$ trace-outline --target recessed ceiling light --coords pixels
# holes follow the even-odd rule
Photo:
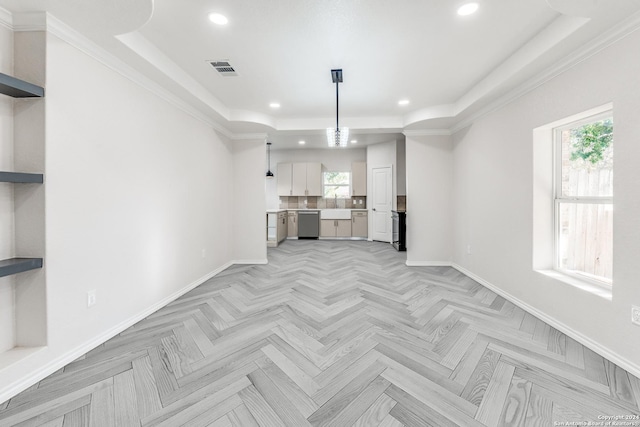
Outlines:
[[[477,11],[479,7],[478,3],[472,2],[471,3],[467,3],[459,7],[457,11],[458,15],[464,16],[473,14]]]
[[[211,13],[207,16],[209,16],[210,21],[218,25],[226,25],[228,22],[228,18],[225,16],[221,14],[217,13]]]
[[[407,105],[411,102],[409,100],[405,99],[398,101],[398,105],[405,106],[403,105]]]
[[[297,142],[301,145],[303,145],[307,142],[303,140],[301,140]]]
[[[357,144],[358,142],[358,141],[354,139],[350,141],[352,145],[353,144]]]
[[[275,102],[271,103],[268,105],[272,108],[280,108],[280,104]]]

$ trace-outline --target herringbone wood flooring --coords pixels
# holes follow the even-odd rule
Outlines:
[[[45,426],[325,426],[551,426],[560,422],[599,422],[605,416],[640,415],[640,380],[451,268],[407,268],[403,256],[386,244],[369,242],[287,241],[278,248],[270,249],[268,266],[234,266],[0,406],[0,425]]]

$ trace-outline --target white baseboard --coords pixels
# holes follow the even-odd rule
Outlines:
[[[262,259],[258,260],[235,260],[230,264],[237,265],[261,265],[268,264],[268,260],[266,259]]]
[[[449,261],[410,261],[408,260],[404,263],[409,267],[439,267],[444,266],[449,267],[453,264]]]
[[[9,399],[40,381],[78,358],[91,350],[112,338],[178,298],[201,284],[214,277],[234,264],[236,262],[229,262],[205,275],[135,315],[123,321],[89,341],[61,355],[40,368],[32,372],[18,381],[5,388],[0,389],[0,403]],[[44,347],[41,350],[48,348]]]
[[[554,318],[523,301],[513,296],[507,292],[478,276],[456,263],[451,263],[452,267],[499,295],[520,308],[580,343],[591,350],[619,366],[637,377],[640,377],[640,365],[625,358],[598,343],[587,336],[577,331]]]

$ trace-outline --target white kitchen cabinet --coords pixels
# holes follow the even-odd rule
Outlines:
[[[287,211],[278,213],[277,235],[278,239],[278,243],[279,243],[286,239],[288,232],[287,221],[288,223]]]
[[[267,246],[272,247],[277,247],[280,242],[287,238],[287,214],[286,210],[281,212],[267,212]]]
[[[351,221],[349,220],[336,220],[336,237],[351,237],[352,229]]]
[[[297,196],[303,196],[307,195],[307,168],[306,163],[293,163],[292,172],[292,195]]]
[[[322,164],[318,162],[312,163],[307,163],[307,196],[323,196],[322,181]]]
[[[321,220],[320,223],[320,237],[335,237],[335,220]]]
[[[352,181],[351,196],[366,196],[367,192],[367,185],[366,162],[354,162],[351,166]]]
[[[295,211],[289,211],[288,214],[288,227],[287,225],[288,235],[286,235],[290,238],[297,238],[298,236],[298,213]]]
[[[279,163],[277,166],[277,172],[276,176],[277,182],[277,192],[278,196],[293,196],[292,185],[292,163]]]
[[[277,246],[277,213],[268,212],[266,216],[267,220],[267,231],[266,235],[267,239],[267,247],[273,247]]]
[[[321,220],[320,233],[320,237],[351,237],[351,220],[343,220],[325,219]]]
[[[322,196],[322,167],[321,163],[315,162],[310,162],[306,163],[292,163],[292,196]]]
[[[356,211],[352,213],[351,228],[351,237],[368,238],[368,215],[366,211]]]

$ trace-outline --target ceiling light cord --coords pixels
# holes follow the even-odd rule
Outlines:
[[[327,141],[330,147],[346,147],[349,133],[349,129],[345,127],[340,128],[339,123],[339,83],[343,82],[342,73],[342,69],[332,69],[331,72],[332,76],[332,80],[336,85],[336,128],[327,128]]]
[[[336,78],[336,136],[339,136],[339,82]],[[339,140],[339,138],[336,139]]]
[[[274,176],[273,172],[270,169],[270,157],[271,147],[272,143],[267,141],[266,143],[267,147],[268,165],[268,170],[266,173],[266,178],[273,178]]]

